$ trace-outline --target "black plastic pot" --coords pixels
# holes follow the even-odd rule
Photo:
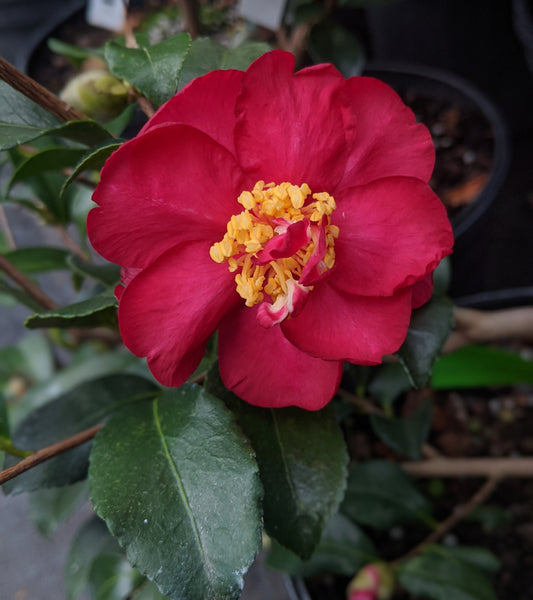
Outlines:
[[[28,59],[35,46],[53,30],[56,26],[78,10],[85,6],[87,0],[0,0],[0,55],[10,62],[20,70],[25,71]]]
[[[513,24],[517,35],[523,47],[525,57],[530,70],[533,74],[533,4],[527,0],[513,0]]]
[[[456,239],[463,234],[476,222],[492,203],[504,181],[509,167],[511,150],[508,131],[504,120],[491,101],[481,92],[468,82],[453,74],[429,67],[389,63],[368,63],[365,73],[383,80],[401,94],[408,90],[422,97],[433,98],[450,102],[450,104],[481,113],[491,127],[493,141],[493,156],[492,167],[487,183],[475,199],[451,218]]]

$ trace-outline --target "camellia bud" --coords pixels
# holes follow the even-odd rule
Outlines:
[[[60,95],[61,99],[70,105],[93,119],[104,122],[118,116],[127,105],[129,100],[130,85],[111,75],[108,71],[101,69],[95,69],[83,72],[76,76],[65,86]]]
[[[366,565],[357,574],[351,581],[347,588],[346,600],[391,600],[395,582],[393,573],[390,567],[386,563],[380,562]]]

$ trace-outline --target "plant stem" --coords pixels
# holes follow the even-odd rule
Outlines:
[[[13,237],[5,211],[4,207],[0,203],[0,227],[4,233],[8,247],[12,250],[16,250],[16,245]]]
[[[0,56],[0,78],[16,90],[20,92],[58,118],[63,121],[80,120],[88,119],[84,114],[69,106],[41,85],[17,69]]]
[[[431,458],[423,461],[402,463],[402,468],[409,475],[415,477],[445,477],[449,478],[468,477],[494,477],[533,478],[533,457],[510,457],[508,458],[459,458],[455,459],[445,458]]]
[[[24,459],[11,467],[0,472],[0,486],[13,478],[51,458],[63,453],[92,439],[104,424],[99,424],[61,441],[36,451],[30,456]]]
[[[65,228],[61,225],[56,225],[55,227],[61,238],[66,247],[74,254],[78,257],[85,262],[89,262],[89,257],[80,247],[69,234]]]
[[[0,269],[2,270],[29,295],[44,308],[47,310],[55,309],[59,305],[49,297],[32,281],[17,268],[4,256],[0,254]]]
[[[192,39],[197,38],[200,32],[200,25],[198,9],[198,4],[196,0],[182,0],[183,10],[184,8],[186,28]]]
[[[484,503],[496,488],[501,480],[501,476],[490,476],[477,492],[468,500],[466,504],[458,505],[453,512],[447,519],[440,523],[436,529],[426,538],[420,543],[413,548],[406,554],[392,563],[391,566],[396,567],[401,563],[421,553],[427,546],[436,542],[452,529],[478,506]]]

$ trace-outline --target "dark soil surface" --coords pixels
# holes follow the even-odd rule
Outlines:
[[[434,413],[431,433],[428,442],[446,457],[509,457],[533,454],[533,393],[531,389],[510,388],[498,390],[466,390],[450,392],[413,391],[408,393],[403,404],[403,411],[410,411],[430,396],[434,401]],[[501,483],[486,503],[444,536],[440,543],[452,545],[479,546],[489,549],[501,562],[501,568],[492,579],[497,599],[502,600],[531,600],[533,596],[533,480],[508,479]],[[439,521],[445,520],[457,506],[464,504],[479,490],[484,481],[476,478],[440,479],[417,480],[418,487],[432,502],[435,518]],[[427,537],[429,531],[423,526],[410,524],[379,533],[367,530],[384,560],[396,560]],[[351,424],[349,442],[352,459],[361,461],[373,458],[386,458],[397,462],[402,459],[376,438],[364,418],[359,415]],[[312,600],[343,600],[348,578],[327,576],[306,581]],[[394,600],[414,600],[414,598],[399,591]]]

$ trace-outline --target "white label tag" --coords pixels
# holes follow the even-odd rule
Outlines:
[[[262,26],[270,30],[275,31],[280,28],[286,3],[286,0],[241,0],[239,6],[239,13],[245,19]]]
[[[120,31],[124,28],[126,16],[126,10],[124,0],[89,0],[87,5],[86,20],[90,25],[103,28],[114,31]],[[129,0],[125,0],[127,5]]]

